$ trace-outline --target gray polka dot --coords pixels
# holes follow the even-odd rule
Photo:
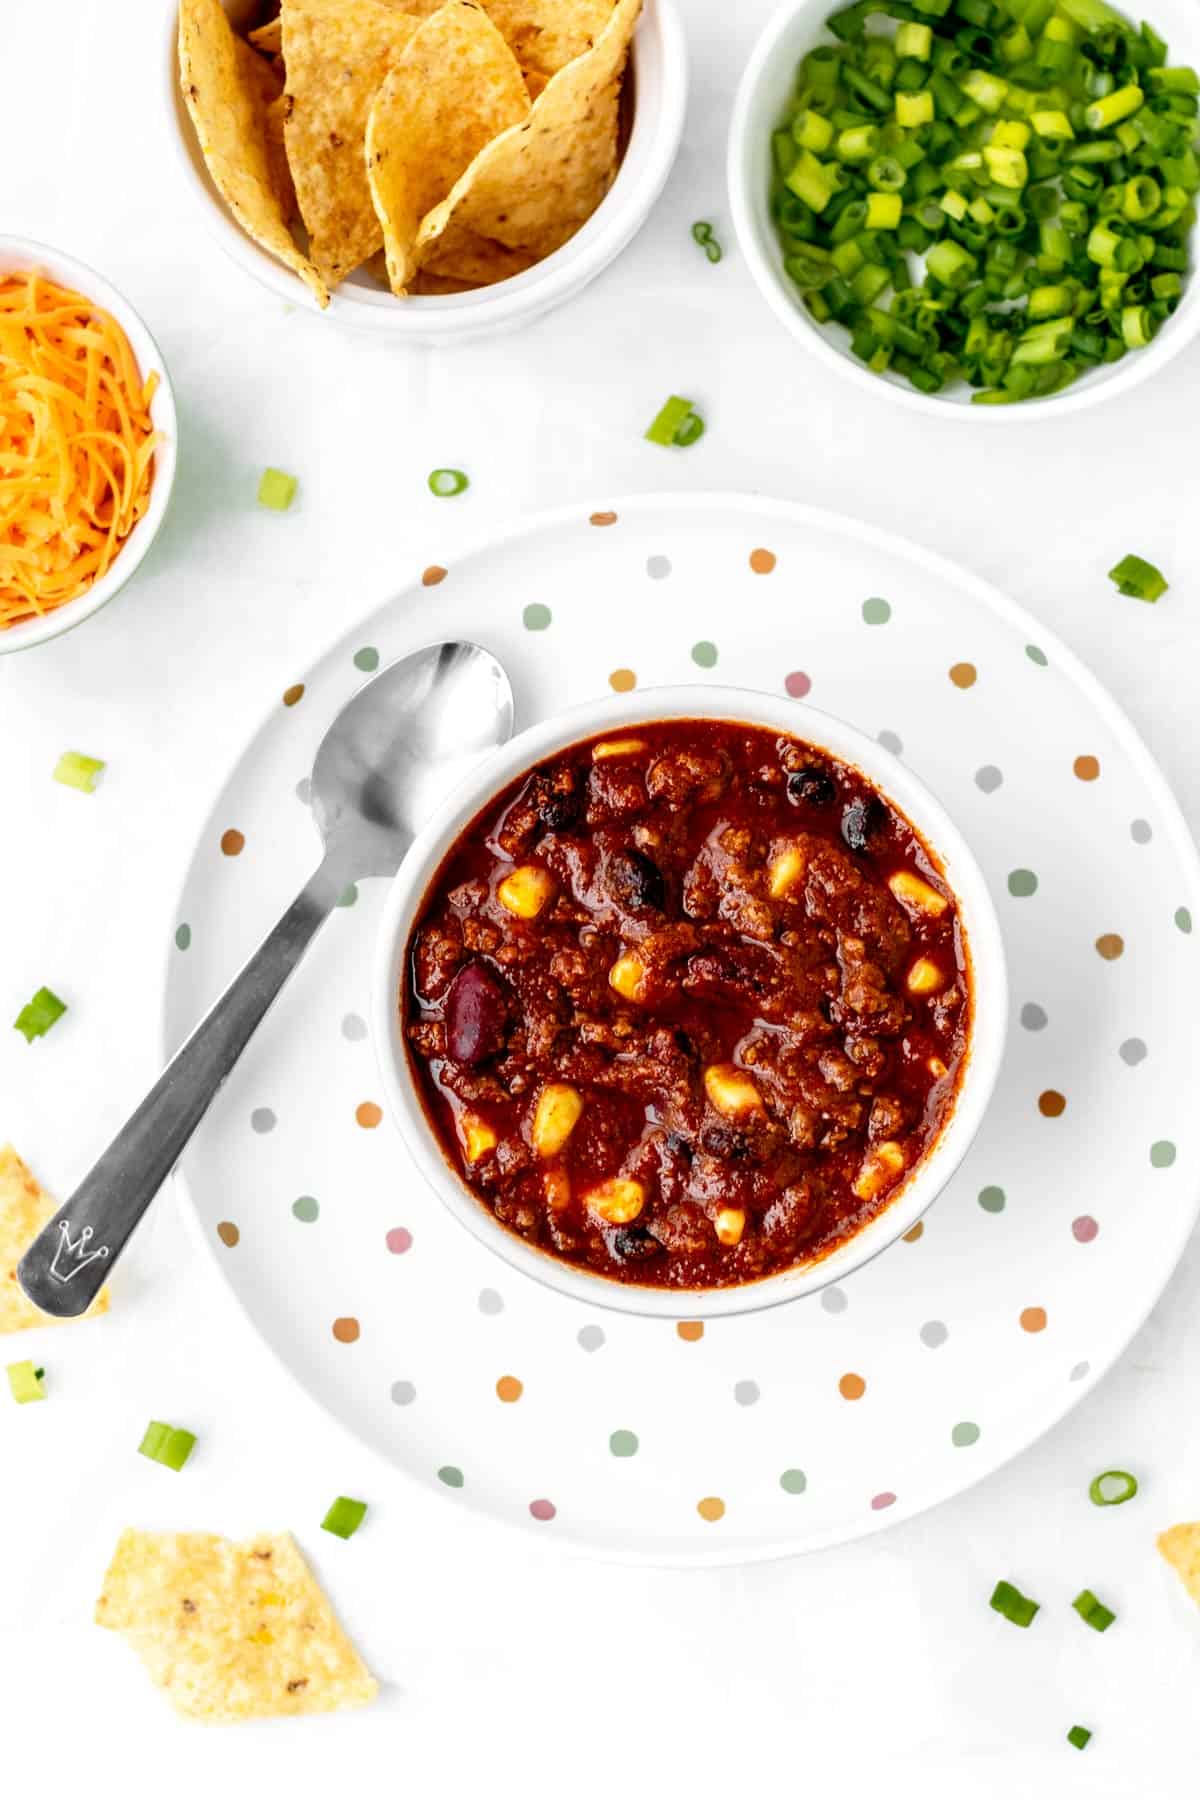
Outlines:
[[[803,1494],[807,1486],[806,1474],[801,1470],[793,1468],[783,1471],[780,1477],[780,1486],[786,1492],[793,1495]]]
[[[602,1328],[596,1325],[588,1325],[580,1329],[577,1335],[577,1341],[583,1350],[590,1353],[596,1351],[606,1343],[606,1336]]]
[[[993,765],[983,765],[976,771],[974,779],[977,787],[985,794],[991,794],[1001,787],[1004,778],[1001,770]]]
[[[312,785],[310,777],[304,777],[297,782],[295,788],[296,796],[301,803],[307,806],[311,804],[312,790]]]
[[[893,731],[885,729],[880,731],[877,735],[877,740],[881,746],[897,757],[903,754],[903,742],[899,735]]]
[[[1022,1006],[1020,1014],[1020,1023],[1025,1030],[1037,1032],[1042,1030],[1048,1025],[1048,1016],[1044,1008],[1036,1003],[1027,1003]]]
[[[351,1012],[344,1016],[341,1023],[341,1031],[344,1038],[352,1042],[359,1042],[367,1037],[367,1027],[365,1021],[355,1013]]]
[[[1153,833],[1151,824],[1146,819],[1138,818],[1132,821],[1130,825],[1130,834],[1134,842],[1140,845],[1145,845],[1152,841]]]
[[[1082,1380],[1087,1376],[1090,1371],[1090,1364],[1086,1361],[1081,1361],[1075,1365],[1070,1372],[1069,1378],[1071,1382],[1077,1382]]]
[[[400,1406],[410,1405],[416,1399],[416,1389],[412,1381],[398,1380],[392,1384],[390,1392],[393,1403]]]
[[[503,1313],[504,1303],[502,1297],[495,1289],[485,1288],[480,1291],[477,1302],[479,1311],[484,1315],[493,1316]]]
[[[665,555],[652,555],[646,561],[646,572],[651,579],[658,580],[664,579],[670,575],[672,567],[670,560]]]
[[[820,1304],[825,1311],[831,1314],[840,1314],[848,1308],[848,1298],[842,1289],[835,1287],[831,1287],[824,1290],[820,1296]]]
[[[757,1403],[760,1397],[760,1390],[758,1384],[751,1380],[743,1380],[736,1383],[734,1389],[734,1397],[739,1406],[751,1406]]]
[[[301,1223],[314,1223],[319,1216],[319,1203],[315,1197],[303,1194],[292,1203],[292,1213]]]
[[[1022,898],[1032,897],[1037,892],[1039,883],[1035,872],[1025,868],[1017,868],[1010,872],[1008,878],[1008,891],[1013,897]]]
[[[999,1213],[1004,1210],[1006,1203],[1006,1196],[1004,1191],[1000,1186],[990,1185],[981,1189],[977,1197],[980,1207],[988,1213]]]
[[[980,1427],[972,1421],[962,1421],[954,1425],[951,1432],[951,1442],[956,1447],[968,1447],[977,1442],[980,1436]]]
[[[948,1337],[948,1329],[942,1321],[932,1319],[921,1326],[919,1335],[922,1342],[928,1348],[935,1349],[944,1344]]]
[[[1139,1038],[1133,1037],[1124,1041],[1119,1048],[1119,1054],[1124,1063],[1132,1067],[1141,1063],[1148,1054],[1148,1048],[1144,1041]]]
[[[259,1134],[267,1134],[275,1128],[277,1121],[276,1115],[270,1108],[262,1107],[252,1110],[250,1122],[253,1130]]]

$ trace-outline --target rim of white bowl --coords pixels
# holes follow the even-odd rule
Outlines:
[[[154,470],[149,505],[118,553],[106,575],[78,598],[43,616],[0,629],[0,655],[27,650],[73,630],[104,607],[128,583],[148,553],[165,516],[173,488],[177,464],[177,418],[173,390],[166,363],[156,341],[138,311],[102,274],[72,255],[37,240],[13,234],[0,234],[0,273],[31,266],[38,267],[110,312],[125,332],[143,377],[156,372],[159,382],[150,408],[153,425],[164,437],[154,454]]]
[[[503,1261],[567,1298],[625,1313],[664,1318],[720,1318],[756,1312],[800,1298],[848,1276],[909,1232],[953,1177],[986,1114],[1003,1059],[1008,1013],[1006,963],[998,917],[978,861],[940,800],[905,764],[854,726],[803,701],[716,683],[647,688],[616,707],[611,695],[574,707],[524,729],[488,757],[450,794],[418,836],[393,880],[380,921],[373,967],[372,1038],[389,1107],[418,1168],[452,1216]],[[550,754],[604,730],[616,732],[663,718],[735,719],[784,730],[856,767],[907,815],[941,861],[960,910],[972,962],[974,1014],[966,1061],[954,1107],[933,1146],[887,1207],[821,1260],[731,1288],[674,1290],[623,1284],[579,1268],[529,1244],[499,1224],[447,1162],[414,1080],[396,1005],[411,927],[436,870],[455,837],[492,795]]]
[[[1200,295],[1195,278],[1179,310],[1166,321],[1150,345],[1108,369],[1089,372],[1062,392],[1010,405],[975,406],[966,397],[924,395],[901,378],[874,374],[823,334],[792,295],[764,246],[752,178],[756,131],[763,133],[761,150],[768,146],[770,126],[757,118],[760,89],[780,55],[780,46],[801,14],[813,14],[812,46],[821,41],[823,26],[835,0],[784,0],[756,40],[738,85],[730,124],[726,162],[727,192],[735,233],[756,286],[780,321],[804,349],[875,398],[885,398],[921,415],[1007,425],[1064,417],[1125,394],[1171,362],[1200,333]]]
[[[667,182],[682,136],[689,87],[686,37],[674,0],[645,0],[632,45],[634,104],[630,133],[614,183],[595,212],[565,245],[524,273],[471,292],[442,296],[410,296],[401,303],[386,288],[356,286],[352,276],[332,293],[324,313],[299,277],[275,260],[241,229],[203,171],[194,134],[177,87],[177,7],[167,8],[167,84],[163,117],[179,171],[212,234],[239,267],[284,301],[348,327],[408,341],[453,341],[536,318],[588,283],[621,253],[644,223]],[[659,75],[653,109],[644,102],[652,69]]]

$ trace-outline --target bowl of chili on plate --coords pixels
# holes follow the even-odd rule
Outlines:
[[[854,728],[790,699],[717,687],[678,687],[581,707],[521,733],[452,795],[412,848],[385,906],[374,986],[375,1034],[388,1101],[420,1169],[459,1221],[508,1262],[572,1298],[656,1316],[726,1316],[802,1296],[846,1275],[912,1228],[958,1167],[983,1116],[1002,1060],[1007,1004],[1002,938],[983,874],[950,817],[908,768]]]

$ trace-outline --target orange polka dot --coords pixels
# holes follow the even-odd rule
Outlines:
[[[360,1335],[360,1325],[358,1320],[351,1316],[337,1318],[333,1323],[332,1332],[335,1339],[341,1343],[348,1344],[357,1341]]]
[[[723,1517],[726,1509],[724,1501],[716,1496],[708,1496],[700,1500],[697,1504],[697,1512],[706,1522],[717,1522]]]
[[[977,669],[973,664],[966,662],[953,664],[948,672],[951,682],[957,687],[964,690],[973,686],[977,679]]]
[[[239,1243],[240,1233],[238,1226],[230,1221],[220,1221],[217,1227],[217,1233],[220,1240],[226,1247],[234,1247]]]
[[[704,1324],[699,1321],[682,1321],[676,1324],[677,1336],[685,1342],[697,1342],[704,1336]]]
[[[924,1230],[924,1225],[923,1221],[918,1221],[910,1230],[903,1235],[903,1241],[908,1242],[914,1242],[919,1241],[923,1234]]]
[[[520,1399],[523,1392],[523,1384],[517,1377],[506,1375],[498,1379],[496,1383],[496,1392],[499,1399],[506,1403],[513,1403]]]
[[[1048,1118],[1056,1118],[1062,1115],[1065,1110],[1067,1102],[1065,1096],[1056,1090],[1046,1090],[1040,1094],[1038,1101],[1038,1107],[1041,1114]]]
[[[423,571],[421,579],[423,586],[430,587],[438,585],[446,578],[447,572],[445,567],[438,565],[430,565]]]
[[[1036,1334],[1045,1329],[1047,1324],[1047,1315],[1045,1309],[1039,1306],[1026,1307],[1020,1314],[1019,1321],[1021,1328],[1028,1333]]]
[[[379,1125],[382,1119],[382,1110],[375,1102],[367,1101],[359,1104],[356,1110],[355,1117],[359,1126],[365,1129],[374,1129]]]
[[[1080,755],[1074,760],[1073,767],[1074,773],[1079,780],[1086,782],[1096,781],[1100,774],[1100,765],[1098,759],[1091,755]]]
[[[860,1399],[866,1391],[866,1384],[864,1379],[856,1373],[851,1372],[843,1375],[840,1379],[838,1384],[840,1393],[845,1400],[854,1401]]]
[[[223,832],[220,842],[220,848],[225,855],[231,857],[239,855],[245,846],[245,835],[239,830],[231,828]]]
[[[1113,933],[1106,933],[1098,937],[1095,943],[1095,947],[1099,955],[1105,960],[1112,961],[1118,959],[1123,953],[1125,947],[1123,938],[1119,934]]]
[[[590,514],[590,523],[596,527],[607,527],[616,523],[618,515],[612,511],[602,511]]]
[[[776,568],[777,558],[774,552],[764,548],[756,548],[750,553],[749,564],[752,571],[758,574],[769,574]]]
[[[618,693],[626,693],[635,688],[637,679],[634,671],[627,668],[618,668],[609,675],[609,682],[614,691]]]
[[[283,704],[288,707],[296,705],[302,698],[305,692],[305,684],[298,683],[290,686],[283,693],[282,698]]]

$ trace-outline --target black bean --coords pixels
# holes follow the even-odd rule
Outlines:
[[[504,978],[481,961],[476,960],[465,965],[456,976],[447,994],[444,1011],[447,1054],[463,1067],[477,1067],[503,1050],[513,1002],[512,992]]]
[[[809,765],[791,773],[787,780],[788,799],[794,804],[802,804],[814,806],[826,806],[832,804],[836,797],[837,790],[834,781],[825,770],[815,765]]]
[[[707,1154],[721,1160],[736,1161],[744,1159],[749,1151],[749,1145],[745,1137],[730,1125],[717,1123],[707,1125],[702,1129],[699,1140],[701,1149]]]
[[[659,1253],[663,1246],[644,1228],[637,1225],[618,1228],[611,1236],[610,1243],[613,1254],[623,1261],[643,1261]]]
[[[563,767],[551,775],[539,774],[534,777],[531,786],[530,797],[537,809],[539,820],[547,831],[561,833],[570,831],[580,824],[583,812],[583,799],[577,778],[571,769]]]
[[[609,876],[612,890],[618,901],[633,911],[662,910],[666,899],[666,885],[662,873],[654,862],[640,850],[630,849],[612,856],[609,866]]]
[[[882,831],[886,823],[886,812],[881,803],[873,797],[865,800],[855,800],[846,807],[842,817],[841,827],[844,840],[852,850],[862,853],[870,849],[870,841]]]

